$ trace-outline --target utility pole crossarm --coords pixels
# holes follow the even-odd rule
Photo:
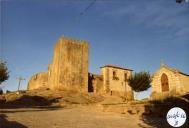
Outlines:
[[[21,82],[22,80],[26,80],[21,76],[20,76],[16,79],[18,79],[18,93],[20,88]]]

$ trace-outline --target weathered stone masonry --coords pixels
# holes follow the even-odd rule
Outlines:
[[[183,94],[189,92],[189,75],[186,74],[176,69],[168,67],[167,65],[163,64],[161,64],[160,69],[159,69],[153,74],[152,81],[152,98],[157,98],[163,96],[179,94]]]
[[[52,89],[61,89],[78,90],[86,92],[88,91],[88,58],[89,46],[87,42],[85,41],[77,40],[69,38],[61,37],[56,44],[54,48],[54,54],[53,59],[51,64],[49,64],[48,71],[48,78],[47,75],[43,76],[46,78],[47,77],[46,82],[46,87]],[[43,85],[38,84],[39,82],[37,81],[42,81],[43,77],[41,77],[37,79],[31,79],[28,84],[28,89],[36,89],[41,87]],[[39,74],[34,75],[35,76]]]
[[[54,55],[52,63],[49,66],[49,87],[52,89],[75,89],[83,91],[87,91],[88,85],[88,43],[84,41],[80,41],[66,38],[62,37],[57,43],[55,46]]]

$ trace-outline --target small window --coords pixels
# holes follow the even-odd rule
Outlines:
[[[124,80],[126,83],[127,79],[127,73],[124,73]]]
[[[116,71],[113,71],[113,77],[116,77]]]
[[[117,76],[117,72],[115,71],[113,71],[113,80],[119,80],[119,78]]]

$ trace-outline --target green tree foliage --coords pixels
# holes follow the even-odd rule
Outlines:
[[[151,87],[150,82],[151,84],[152,79],[151,81],[151,77],[149,73],[150,72],[146,72],[144,71],[142,72],[136,73],[129,78],[128,81],[129,86],[136,92],[139,92],[144,91]]]
[[[9,78],[9,74],[8,69],[6,65],[6,62],[0,60],[0,84],[5,81]]]

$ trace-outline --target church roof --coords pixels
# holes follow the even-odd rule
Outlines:
[[[189,76],[188,74],[184,73],[177,69],[171,69],[174,70],[176,72],[177,72],[183,75]]]
[[[160,66],[163,67],[164,67],[174,72],[187,76],[189,76],[189,75],[175,68],[171,68],[164,64]]]
[[[125,70],[134,71],[131,69],[125,68],[115,65],[114,65],[108,64],[110,65],[105,65],[99,68],[110,67],[120,69]]]

